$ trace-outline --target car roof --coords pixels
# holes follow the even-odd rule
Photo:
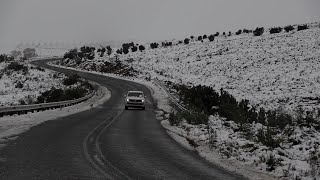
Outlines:
[[[128,93],[144,93],[141,91],[128,91]]]

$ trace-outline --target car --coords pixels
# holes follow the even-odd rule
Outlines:
[[[126,97],[125,100],[125,107],[126,111],[129,107],[142,108],[144,111],[145,109],[145,96],[143,92],[141,91],[128,91],[127,95],[124,97]]]

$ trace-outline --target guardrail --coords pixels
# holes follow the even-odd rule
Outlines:
[[[93,92],[88,95],[84,97],[72,100],[55,102],[47,103],[36,104],[28,105],[21,105],[4,107],[0,107],[0,117],[2,117],[5,115],[11,115],[16,114],[20,115],[21,114],[25,114],[28,112],[40,111],[45,110],[51,109],[60,108],[73,105],[84,101],[92,97],[95,93],[96,92]]]
[[[155,80],[154,79],[155,83],[159,85],[164,91],[167,95],[170,101],[174,103],[180,110],[185,111],[191,114],[192,114],[191,112],[179,103],[177,99],[179,99],[175,97],[171,94],[163,83],[156,79]]]

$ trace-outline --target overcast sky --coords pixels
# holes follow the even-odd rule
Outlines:
[[[0,22],[1,26],[0,37],[0,47],[15,45],[20,42],[75,42],[83,41],[87,42],[98,41],[131,39],[144,40],[162,40],[176,38],[183,38],[192,35],[197,35],[210,34],[219,31],[233,31],[245,28],[254,28],[257,26],[262,26],[266,27],[316,21],[320,21],[320,0],[0,0]]]

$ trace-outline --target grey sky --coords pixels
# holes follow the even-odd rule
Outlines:
[[[303,23],[320,20],[320,0],[0,0],[0,22],[1,26],[0,37],[0,46],[16,44],[20,42],[54,42],[61,41],[65,42],[70,41],[98,41],[132,39],[147,40],[181,38],[192,35],[200,35],[214,33],[218,31],[234,31],[240,28],[254,28],[257,26],[269,26],[284,25],[298,23]]]

